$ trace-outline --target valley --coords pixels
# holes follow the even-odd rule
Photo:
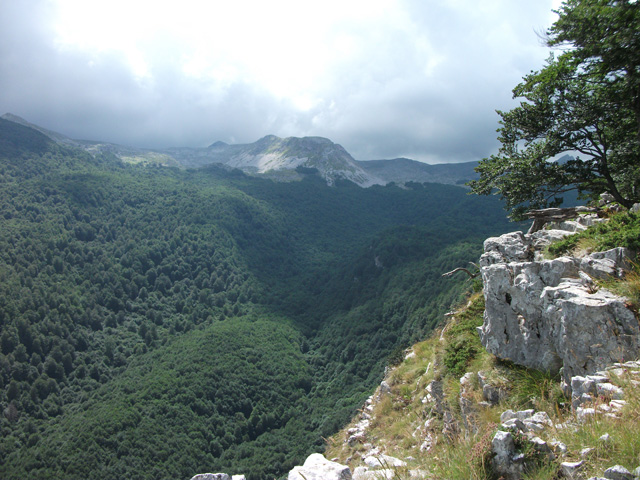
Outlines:
[[[297,182],[277,182],[215,164],[196,169],[123,162],[116,154],[56,141],[36,130],[4,119],[0,123],[0,345],[1,417],[0,476],[9,479],[35,475],[59,478],[188,478],[198,471],[244,472],[250,480],[280,477],[311,452],[324,450],[324,440],[347,423],[407,345],[425,337],[471,285],[462,279],[441,279],[441,274],[477,258],[484,238],[510,229],[497,199],[468,196],[464,189],[450,185],[413,183],[401,188],[394,185],[363,188],[340,178],[331,185],[316,174],[304,174]]]

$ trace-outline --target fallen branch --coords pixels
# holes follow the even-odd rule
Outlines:
[[[471,262],[468,262],[472,265],[478,268],[477,272],[473,273],[469,270],[467,268],[459,267],[449,272],[442,274],[442,277],[450,277],[454,274],[461,271],[466,273],[470,278],[474,278],[478,276],[480,274],[479,267],[475,263]]]
[[[551,208],[535,210],[531,210],[525,214],[528,218],[532,218],[534,221],[527,233],[530,234],[534,233],[542,229],[547,222],[569,220],[578,217],[580,213],[595,213],[599,211],[599,208],[591,207],[577,206],[579,207],[555,208]]]

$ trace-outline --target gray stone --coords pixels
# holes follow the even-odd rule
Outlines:
[[[523,429],[524,432],[540,432],[544,430],[544,426],[542,424],[528,420],[523,422],[524,426],[525,425],[526,429]]]
[[[305,461],[303,465],[294,467],[288,474],[288,480],[352,480],[351,470],[346,466],[326,459],[322,454],[317,453],[309,456]]]
[[[607,192],[601,194],[599,199],[598,202],[598,206],[602,207],[615,202],[615,198],[609,193],[605,193]]]
[[[549,426],[553,426],[553,423],[547,413],[543,411],[539,411],[534,414],[530,419],[531,421]]]
[[[520,478],[524,469],[524,455],[516,453],[515,444],[512,436],[510,432],[497,431],[492,441],[492,452],[494,456],[492,460],[492,465],[493,469],[497,474],[502,476],[507,480],[515,480]]]
[[[560,465],[562,473],[569,479],[578,479],[580,469],[584,466],[584,461],[580,461],[578,462],[564,462]]]
[[[624,394],[623,390],[619,387],[610,383],[601,383],[596,385],[596,390],[598,395],[607,397],[612,399],[619,400],[623,399]]]
[[[512,410],[506,410],[501,414],[500,418],[500,422],[503,423],[507,422],[509,420],[517,418],[516,413]]]
[[[579,407],[575,409],[575,411],[576,415],[579,420],[582,421],[591,416],[595,415],[596,411],[594,408],[583,408]]]
[[[486,384],[482,387],[483,399],[487,401],[491,405],[496,405],[506,398],[507,392],[502,389],[492,386],[494,385]]]
[[[369,476],[368,473],[368,467],[362,466],[358,466],[353,470],[352,479],[355,480],[368,480]]]
[[[382,381],[380,385],[380,391],[379,389],[380,396],[382,396],[387,395],[391,393],[391,388],[387,382],[386,381]]]
[[[523,421],[528,420],[534,415],[535,411],[534,409],[528,409],[526,410],[517,411],[516,414],[516,418]]]
[[[580,264],[580,269],[592,277],[598,279],[606,279],[612,277],[622,277],[625,271],[629,270],[631,266],[631,255],[629,250],[623,247],[618,247],[613,249],[602,252],[595,252],[581,259]]]
[[[580,453],[580,457],[582,458],[586,458],[596,449],[592,447],[589,447],[581,449]]]
[[[366,456],[363,460],[366,465],[371,468],[405,467],[406,466],[406,462],[394,457],[382,454]]]
[[[634,475],[628,470],[624,467],[619,465],[616,465],[607,469],[604,473],[604,477],[610,480],[634,480]]]
[[[547,442],[538,437],[535,437],[531,439],[531,443],[533,444],[534,448],[536,451],[547,455],[552,458],[553,457],[553,453],[551,448]]]
[[[390,480],[397,476],[395,470],[391,469],[383,469],[371,470],[367,467],[360,466],[355,468],[352,476],[353,480],[379,480],[386,479]]]
[[[610,435],[607,433],[605,433],[605,434],[600,437],[599,436],[599,441],[606,444],[609,443],[610,443],[611,439]]]
[[[446,406],[444,398],[444,394],[443,385],[442,381],[437,380],[433,380],[427,385],[426,389],[429,393],[433,399],[434,404],[433,411],[440,416],[444,415],[446,410]]]
[[[489,352],[499,357],[530,368],[558,373],[562,367],[563,387],[567,395],[571,392],[570,383],[572,377],[601,370],[615,362],[621,357],[634,357],[638,350],[640,329],[632,311],[625,306],[625,300],[603,289],[591,294],[577,278],[581,267],[587,268],[595,277],[621,271],[626,253],[617,249],[578,259],[565,257],[537,262],[518,260],[526,256],[528,241],[525,235],[517,232],[484,243],[489,249],[481,259],[481,270],[484,287],[485,303],[484,323],[478,330],[482,343]]]
[[[565,443],[555,440],[550,443],[550,444],[558,454],[563,455],[567,453],[568,449]]]
[[[491,237],[485,240],[483,245],[485,253],[480,257],[480,266],[483,267],[499,263],[505,263],[530,260],[532,256],[530,245],[522,232],[513,232],[497,237]]]

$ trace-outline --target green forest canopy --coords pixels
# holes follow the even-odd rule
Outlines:
[[[330,188],[312,173],[303,182],[275,183],[214,166],[196,170],[125,165],[110,155],[92,156],[83,151],[59,146],[32,129],[0,120],[0,409],[0,477],[7,479],[41,476],[72,479],[109,478],[186,478],[203,471],[243,473],[253,480],[281,476],[311,452],[322,450],[323,440],[346,423],[380,379],[390,354],[427,335],[466,288],[462,279],[442,280],[439,275],[478,257],[483,238],[510,228],[496,199],[468,196],[463,188],[433,184],[362,188],[346,182]]]

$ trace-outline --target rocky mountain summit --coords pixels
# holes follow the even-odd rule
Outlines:
[[[362,187],[367,187],[378,184],[383,185],[387,182],[365,171],[342,146],[322,137],[296,137],[280,138],[271,134],[253,143],[230,145],[223,142],[217,142],[204,149],[185,148],[179,149],[169,149],[169,151],[182,165],[190,167],[200,167],[208,164],[219,163],[233,168],[237,168],[251,174],[260,174],[283,180],[293,180],[301,178],[305,174],[317,173],[330,184],[340,179],[348,180]]]

